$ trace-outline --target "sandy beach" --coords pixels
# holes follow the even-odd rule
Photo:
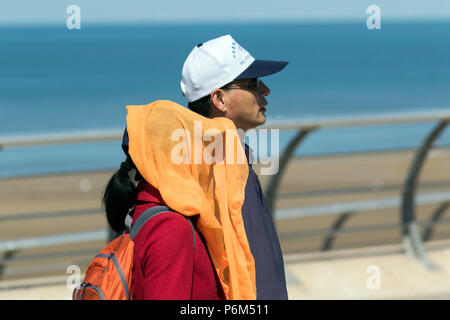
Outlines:
[[[30,177],[0,179],[0,241],[97,230],[107,228],[101,204],[102,192],[113,171],[101,171]],[[281,182],[276,203],[276,209],[332,204],[363,200],[380,199],[400,196],[404,180],[414,153],[410,151],[386,152],[298,158],[291,161]],[[50,276],[65,276],[67,266],[75,264],[84,270],[94,254],[105,245],[105,241],[93,241],[84,243],[19,250],[7,253],[2,252],[0,258],[2,262],[1,281]],[[309,231],[330,229],[336,218],[335,214],[315,217],[275,220],[283,251],[287,255],[319,252],[325,238],[324,235],[305,236]],[[421,173],[417,194],[450,191],[450,148],[438,148],[431,151]],[[399,228],[362,232],[350,232],[337,235],[333,242],[333,249],[353,249],[385,245],[399,245],[401,241]],[[344,224],[343,229],[361,226],[394,225],[399,223],[399,208],[356,213]],[[442,224],[435,227],[430,241],[450,239],[450,224]],[[418,207],[416,213],[419,220],[429,219],[439,204],[430,204]],[[263,189],[267,183],[269,176],[260,176]]]

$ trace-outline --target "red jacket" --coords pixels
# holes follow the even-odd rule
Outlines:
[[[196,245],[195,249],[192,229],[186,218],[175,212],[168,212],[156,216],[150,219],[141,229],[134,240],[135,248],[132,284],[133,299],[141,300],[145,299],[188,300],[210,300],[225,299],[223,291],[203,239],[195,229]],[[149,208],[159,205],[166,205],[157,189],[144,181],[139,183],[135,209],[132,217],[134,223],[141,213]],[[196,221],[192,218],[193,226]]]

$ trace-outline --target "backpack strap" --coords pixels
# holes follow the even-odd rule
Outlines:
[[[135,223],[131,226],[129,235],[133,242],[135,238],[139,231],[148,220],[157,215],[167,212],[177,212],[172,210],[169,207],[165,206],[156,206],[151,208],[150,208],[143,212],[138,218]],[[190,225],[193,233],[194,243],[194,250],[196,247],[196,243],[195,230],[193,225],[190,219],[185,216],[181,214],[179,214],[186,218]]]

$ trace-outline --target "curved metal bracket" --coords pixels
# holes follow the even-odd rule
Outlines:
[[[438,124],[426,138],[418,149],[410,167],[407,178],[404,184],[403,191],[401,211],[402,236],[405,253],[417,259],[429,269],[436,269],[437,267],[427,256],[425,252],[415,216],[414,200],[417,180],[426,158],[428,152],[431,148],[434,142],[447,125],[449,120],[438,122]]]
[[[350,217],[354,212],[350,211],[349,211],[342,213],[334,222],[329,233],[323,242],[321,247],[321,251],[325,251],[330,250],[333,244],[336,235],[342,226]]]
[[[450,207],[450,202],[444,202],[437,208],[433,214],[430,222],[426,227],[422,234],[422,240],[424,241],[428,241],[431,237],[433,233],[433,227],[436,222],[438,222],[442,215],[445,213],[446,209]]]
[[[295,137],[291,140],[285,149],[280,159],[279,169],[277,173],[271,177],[264,192],[269,211],[272,216],[272,220],[274,218],[273,215],[274,206],[276,198],[276,193],[283,174],[292,155],[298,146],[310,132],[316,128],[312,128],[307,130],[299,130]]]

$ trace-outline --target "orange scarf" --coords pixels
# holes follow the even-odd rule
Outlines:
[[[146,181],[158,189],[163,199],[170,208],[186,216],[200,215],[196,226],[204,237],[214,266],[220,280],[227,299],[256,299],[255,269],[254,260],[250,250],[244,227],[241,210],[245,195],[245,187],[248,175],[248,166],[243,147],[237,134],[236,127],[231,120],[223,117],[211,119],[202,116],[173,102],[161,100],[145,105],[127,106],[127,130],[129,138],[129,153],[137,168]]]

